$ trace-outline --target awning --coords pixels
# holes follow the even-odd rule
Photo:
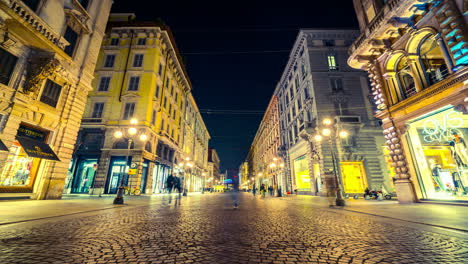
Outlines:
[[[24,137],[17,137],[18,142],[20,143],[24,150],[28,155],[28,156],[38,158],[52,160],[60,161],[56,154],[54,152],[50,147],[48,144],[35,140]]]
[[[0,151],[9,151],[8,147],[0,140]]]

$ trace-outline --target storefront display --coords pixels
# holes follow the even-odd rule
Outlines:
[[[310,192],[311,190],[311,186],[310,175],[308,165],[308,163],[305,155],[294,160],[294,173],[296,180],[296,187],[298,191],[305,191]]]
[[[418,176],[419,181],[424,198],[433,199],[468,200],[468,158],[466,138],[468,135],[468,116],[456,111],[451,107],[436,111],[412,121],[409,125],[408,136],[411,152],[415,161],[415,166]]]
[[[165,184],[170,171],[170,167],[160,163],[156,163],[153,169],[152,178],[153,176],[153,184],[152,189],[153,187],[153,193],[161,193],[165,192]]]
[[[128,177],[126,177],[127,173],[126,173],[129,169],[131,163],[131,159],[130,158],[126,166],[125,161],[125,157],[112,157],[111,160],[111,164],[109,170],[109,172],[106,183],[105,193],[109,194],[113,194],[117,193],[117,191],[120,185],[121,179],[121,177],[124,177],[124,186],[126,186],[128,182]]]
[[[97,159],[84,159],[78,161],[76,172],[73,178],[72,183],[72,188],[71,193],[88,193],[94,182],[94,178],[96,173],[97,167]]]
[[[341,170],[342,177],[343,181],[344,192],[354,194],[362,194],[367,186],[366,176],[364,168],[363,162],[359,161],[357,162],[340,162]]]

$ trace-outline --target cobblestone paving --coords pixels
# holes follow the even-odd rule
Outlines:
[[[376,217],[349,213],[338,210],[310,206],[304,198],[254,198],[248,194],[239,194],[240,206],[238,210],[232,209],[232,194],[207,194],[169,201],[167,196],[161,204],[138,207],[126,207],[120,210],[106,210],[101,212],[0,227],[0,263],[200,263],[468,263],[468,236],[443,234],[411,225],[394,224]]]

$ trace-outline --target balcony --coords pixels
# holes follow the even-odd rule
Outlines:
[[[83,120],[82,118],[82,123],[94,124],[101,123],[102,123],[102,118],[84,118]]]
[[[22,27],[26,26],[34,31],[39,34],[57,47],[63,50],[69,44],[62,36],[58,34],[21,0],[0,0],[0,7],[2,10],[5,5],[8,9],[3,11],[8,12],[18,23]],[[18,32],[23,33],[27,35],[29,31]]]

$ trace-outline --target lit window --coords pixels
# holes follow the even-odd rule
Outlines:
[[[336,63],[336,59],[335,55],[328,55],[328,62],[329,70],[337,70],[338,68]]]
[[[123,120],[128,120],[132,118],[134,114],[135,107],[135,103],[126,103],[125,106],[124,111]]]

